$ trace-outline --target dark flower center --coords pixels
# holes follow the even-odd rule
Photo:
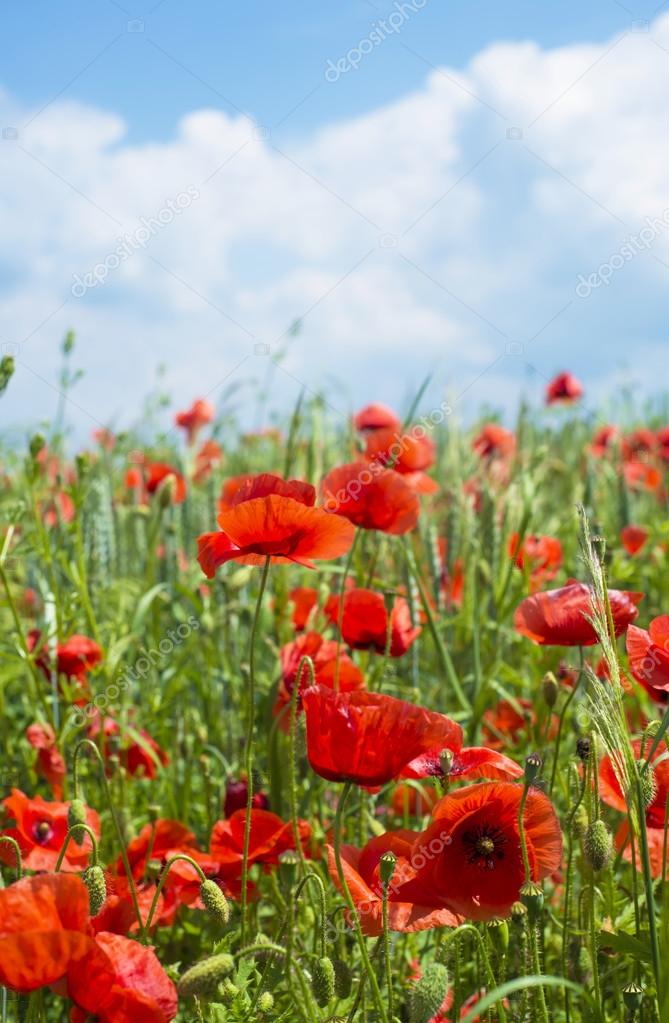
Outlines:
[[[494,869],[496,863],[504,859],[504,846],[506,842],[506,837],[499,828],[489,826],[484,824],[474,829],[464,832],[462,838],[467,854],[468,862],[488,870]]]
[[[36,823],[33,828],[33,834],[36,841],[40,845],[45,844],[49,841],[53,834],[53,830],[50,823],[47,820],[43,820]]]

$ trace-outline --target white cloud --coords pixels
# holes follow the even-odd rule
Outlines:
[[[430,368],[469,405],[490,399],[507,405],[526,383],[528,361],[544,375],[567,366],[589,381],[611,379],[636,342],[651,354],[663,340],[662,290],[669,272],[669,232],[622,269],[611,284],[584,301],[574,295],[578,274],[596,270],[645,219],[669,209],[669,140],[665,128],[669,73],[669,18],[667,14],[643,33],[547,51],[532,43],[497,43],[478,54],[465,69],[431,72],[420,90],[364,116],[326,127],[298,143],[265,137],[249,120],[206,108],[183,118],[169,143],[129,144],[120,117],[59,99],[36,116],[0,92],[0,122],[18,126],[19,138],[0,141],[5,187],[2,199],[0,342],[18,345],[19,371],[4,401],[5,422],[41,417],[57,397],[40,378],[55,381],[61,335],[71,325],[78,331],[77,361],[87,370],[70,415],[81,431],[116,414],[131,422],[160,362],[166,362],[176,402],[209,392],[246,357],[238,379],[266,373],[253,348],[257,339],[274,347],[294,318],[305,320],[275,378],[277,400],[292,399],[301,380],[313,390],[333,378],[340,378],[353,400],[399,400]],[[73,274],[83,275],[133,232],[191,186],[200,196],[81,299],[71,296]],[[505,357],[473,384],[511,340],[525,343],[525,358]]]

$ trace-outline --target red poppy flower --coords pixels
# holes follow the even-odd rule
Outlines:
[[[658,445],[657,436],[654,432],[647,428],[640,428],[627,435],[622,438],[621,447],[622,456],[625,461],[632,461],[640,457],[654,453]]]
[[[172,494],[172,503],[179,504],[184,501],[187,493],[186,483],[182,475],[173,467],[164,463],[152,463],[147,468],[147,473],[146,488],[149,494],[155,493],[161,486],[169,484],[173,487]]]
[[[215,468],[221,464],[223,460],[223,451],[216,441],[212,440],[206,440],[200,447],[195,457],[195,461],[193,473],[193,478],[195,482],[200,483],[207,479]]]
[[[374,463],[356,462],[334,468],[322,482],[323,504],[326,511],[342,516],[363,529],[374,529],[394,535],[404,535],[416,526],[420,511],[419,499],[414,488],[398,473]]]
[[[630,670],[633,677],[652,695],[654,690],[669,692],[669,615],[662,615],[652,620],[647,631],[635,626],[630,626],[626,638],[626,644]]]
[[[493,458],[509,458],[515,453],[516,445],[515,433],[496,423],[489,423],[484,425],[472,442],[472,448],[476,455],[485,460],[489,460]]]
[[[72,498],[64,491],[57,491],[51,499],[43,504],[41,510],[42,519],[49,528],[53,528],[60,523],[68,523],[74,520],[76,510]]]
[[[525,536],[521,543],[519,533],[513,533],[510,538],[509,547],[509,554],[514,560],[516,566],[522,570],[528,569],[533,590],[544,583],[554,579],[562,563],[562,547],[559,540],[550,536],[530,534]]]
[[[147,856],[158,861],[165,860],[170,850],[178,848],[190,854],[191,849],[197,850],[195,836],[186,827],[176,820],[160,818],[154,822],[145,825],[135,839],[130,842],[127,848],[127,857],[134,879],[140,879],[146,874]],[[116,863],[115,870],[118,875],[126,874],[123,859],[119,857]]]
[[[546,389],[545,396],[546,404],[563,403],[567,403],[574,402],[582,396],[583,392],[583,385],[570,373],[564,372],[559,374],[551,380]]]
[[[342,637],[345,643],[353,649],[372,649],[381,655],[385,652],[388,629],[388,616],[383,596],[370,590],[354,588],[345,593],[342,621]],[[397,657],[404,655],[421,632],[421,627],[412,625],[410,609],[406,600],[402,597],[396,597],[392,605],[390,628],[390,656]],[[325,613],[333,624],[338,625],[339,619],[340,598],[333,594],[326,603]]]
[[[524,772],[521,766],[500,752],[486,747],[465,747],[456,751],[451,751],[450,764],[445,775],[439,749],[421,755],[411,762],[401,773],[401,777],[417,779],[428,777],[446,778],[448,781],[480,778],[500,780],[514,780],[522,777]]]
[[[293,604],[292,622],[296,632],[299,632],[304,630],[312,617],[318,602],[318,594],[316,589],[308,587],[296,587],[289,592],[289,599]]]
[[[295,849],[292,825],[271,812],[259,809],[252,809],[251,814],[249,864],[259,863],[267,867],[277,865],[282,852]],[[246,818],[246,809],[235,811],[228,819],[216,822],[212,830],[210,844],[210,855],[220,864],[225,876],[241,876]],[[311,835],[311,828],[307,822],[299,820],[300,843],[307,854]]]
[[[663,871],[665,839],[664,826],[660,827],[647,827],[647,836],[651,875],[655,878],[662,877]],[[624,858],[628,863],[632,863],[632,852],[629,840],[629,820],[623,820],[616,833],[614,843],[616,850],[621,851]],[[636,870],[641,873],[643,869],[643,862],[639,852],[638,839],[636,843],[635,858]],[[669,853],[666,858],[669,862]]]
[[[517,631],[540,645],[575,646],[587,646],[596,644],[599,640],[592,624],[586,618],[592,615],[593,592],[588,585],[572,581],[563,587],[538,593],[526,598],[517,608],[514,615],[514,625]],[[637,592],[610,590],[608,592],[616,637],[622,634],[637,616],[637,605],[644,595]]]
[[[627,553],[634,557],[645,545],[648,539],[649,535],[648,531],[642,527],[630,524],[624,527],[621,531],[621,541]]]
[[[233,813],[239,810],[245,810],[247,805],[248,789],[248,784],[245,778],[238,779],[240,780],[229,779],[226,783],[223,811],[226,818],[231,817]],[[267,796],[264,792],[255,791],[252,798],[252,808],[265,810],[269,809],[269,801]]]
[[[654,753],[651,761],[654,780],[654,794],[646,810],[646,820],[648,827],[663,829],[667,797],[669,793],[669,761],[663,759],[665,751],[661,745]],[[627,804],[611,756],[607,753],[601,760],[599,771],[599,787],[602,800],[617,810],[627,813]],[[637,761],[645,761],[649,746],[649,740],[645,744],[642,757],[642,741],[636,738],[631,744]]]
[[[57,802],[47,802],[38,796],[31,799],[18,789],[13,789],[11,795],[3,801],[4,808],[12,819],[12,826],[1,832],[16,840],[20,848],[24,867],[31,870],[54,870],[68,830],[68,817],[69,803]],[[80,844],[71,838],[67,845],[62,870],[83,869],[87,864],[91,847],[90,837],[86,834]],[[87,807],[86,822],[96,836],[100,836],[99,814]],[[13,853],[5,842],[0,847],[0,858],[5,862],[13,863]]]
[[[204,426],[213,421],[215,413],[214,407],[208,401],[201,399],[197,399],[193,403],[190,409],[180,412],[175,415],[175,424],[184,429],[187,437],[188,445],[193,444],[197,434]]]
[[[436,446],[423,427],[417,426],[412,428],[406,433],[401,435],[394,429],[379,429],[367,434],[365,457],[370,461],[404,475],[414,488],[421,493],[435,493],[438,489],[436,482],[426,475],[425,470],[431,467],[436,459]]]
[[[212,578],[218,566],[233,559],[245,564],[262,565],[267,557],[279,563],[291,562],[312,568],[314,559],[331,559],[347,552],[353,542],[354,528],[350,522],[314,507],[315,491],[310,485],[299,481],[284,481],[267,473],[244,483],[233,499],[233,506],[219,513],[218,522],[223,532],[204,534],[198,538],[198,559],[207,578]]]
[[[326,640],[317,632],[308,632],[298,637],[295,641],[284,646],[280,653],[282,676],[278,689],[273,713],[277,717],[289,705],[299,665],[303,656],[308,656],[312,658],[316,683],[333,689],[336,677],[338,688],[342,691],[358,690],[364,688],[364,679],[361,671],[339,647],[336,641]],[[309,670],[303,669],[300,681],[300,694],[311,685]],[[280,727],[286,732],[289,727],[288,714],[282,714]],[[298,712],[301,706],[301,694],[298,698]],[[337,672],[337,659],[339,659],[339,668]]]
[[[623,473],[625,481],[630,488],[635,489],[652,491],[656,490],[660,487],[662,480],[662,474],[657,468],[645,462],[633,460],[634,461],[626,461],[623,466]]]
[[[448,909],[417,903],[409,897],[404,897],[404,891],[417,874],[412,864],[412,849],[420,833],[408,830],[397,830],[372,838],[361,850],[345,844],[342,849],[342,864],[345,878],[356,908],[363,932],[368,936],[376,936],[382,933],[382,888],[379,873],[380,858],[387,852],[392,852],[397,858],[393,877],[388,889],[388,921],[391,931],[414,932],[436,927],[457,926],[462,920]],[[333,847],[327,846],[329,872],[336,887],[341,891]]]
[[[134,467],[127,470],[124,479],[126,488],[130,490],[141,490],[143,486],[143,477],[140,469]]]
[[[351,781],[364,786],[382,785],[399,777],[402,771],[421,754],[440,749],[460,750],[462,743],[462,731],[459,725],[445,716],[391,697],[366,691],[339,693],[322,686],[314,686],[304,693],[302,699],[306,718],[308,758],[313,771],[330,781]]]
[[[233,501],[235,496],[244,483],[254,478],[253,474],[245,473],[229,478],[224,481],[219,498],[218,507],[219,512],[226,510],[233,506]]]
[[[506,700],[499,701],[495,708],[487,710],[482,717],[483,732],[487,745],[496,749],[517,745],[524,734],[529,732],[534,719],[533,706],[530,700],[520,699],[513,702]]]
[[[54,730],[49,724],[35,723],[27,728],[26,735],[28,741],[38,752],[36,767],[39,774],[44,777],[51,787],[54,798],[59,801],[62,797],[66,768],[65,760],[58,749]]]
[[[14,991],[28,993],[61,980],[73,966],[77,966],[94,948],[94,939],[89,927],[89,898],[87,889],[78,875],[59,873],[26,877],[0,891],[0,983]]]
[[[382,429],[399,430],[401,426],[401,422],[392,409],[385,405],[380,403],[371,403],[359,411],[354,417],[353,422],[355,429],[359,432],[375,431]]]
[[[597,457],[601,457],[612,448],[619,435],[619,430],[614,425],[605,425],[598,430],[595,434],[589,448],[591,454]]]
[[[92,436],[96,443],[102,448],[107,451],[112,451],[116,444],[116,438],[113,432],[107,428],[102,427],[92,430]]]
[[[665,427],[657,431],[656,437],[658,446],[658,452],[663,461],[669,460],[669,427]]]
[[[518,816],[523,787],[505,782],[487,782],[459,789],[445,796],[433,810],[433,823],[417,838],[412,851],[412,863],[423,862],[413,882],[407,885],[407,894],[426,899],[425,904],[445,907],[469,919],[482,920],[507,915],[518,896],[525,877],[518,828]],[[559,823],[550,800],[538,789],[530,789],[524,811],[524,826],[532,880],[538,882],[558,869],[561,860],[562,838]]]

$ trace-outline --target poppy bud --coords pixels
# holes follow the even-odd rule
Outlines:
[[[200,894],[203,904],[210,915],[219,923],[225,927],[229,921],[230,911],[228,903],[223,892],[217,883],[214,880],[208,879],[203,881],[200,887]]]
[[[586,858],[596,872],[602,870],[610,860],[612,852],[612,835],[603,820],[594,820],[586,830],[583,842],[584,853]]]
[[[500,918],[493,918],[486,923],[488,933],[494,946],[499,953],[505,954],[508,948],[509,942],[509,930],[507,921]]]
[[[36,459],[45,446],[46,442],[44,436],[40,434],[36,434],[30,439],[29,450],[33,459]]]
[[[13,357],[9,355],[5,355],[0,362],[0,394],[5,391],[13,374],[15,369],[15,365]]]
[[[170,507],[174,503],[174,499],[176,492],[176,480],[174,475],[170,474],[160,483],[157,489],[159,502],[159,506],[163,509]]]
[[[437,1013],[440,1009],[448,992],[448,975],[445,965],[436,962],[427,965],[421,977],[413,986],[410,997],[409,1012],[410,1023],[428,1023]]]
[[[69,355],[72,351],[74,347],[75,339],[75,332],[72,330],[68,330],[63,341],[62,347],[62,351],[65,356]]]
[[[579,977],[582,981],[586,981],[591,977],[592,969],[592,961],[589,951],[585,945],[580,944],[578,950],[578,955],[577,968]]]
[[[524,904],[520,901],[515,901],[511,907],[511,917],[512,923],[523,926],[527,914],[527,910]]]
[[[591,751],[591,742],[589,737],[582,737],[577,740],[576,749],[577,754],[582,762],[586,762],[589,758]]]
[[[335,970],[332,961],[327,957],[323,957],[318,959],[313,969],[311,979],[311,985],[317,1004],[322,1008],[326,1007],[335,994]]]
[[[189,968],[182,976],[177,985],[178,992],[181,997],[187,998],[201,995],[206,997],[215,994],[219,983],[233,971],[235,966],[233,957],[225,952],[207,958]]]
[[[148,818],[151,823],[155,823],[160,817],[161,811],[160,807],[156,804],[150,804],[147,809]]]
[[[85,834],[80,826],[87,824],[87,818],[86,807],[83,801],[79,797],[72,800],[68,809],[68,827],[72,832],[72,839],[80,844]]]
[[[544,900],[544,896],[543,889],[536,883],[530,881],[523,884],[520,890],[520,900],[527,910],[529,920],[533,923],[537,921],[543,908]]]
[[[101,867],[97,864],[89,867],[82,873],[82,878],[88,890],[89,898],[89,909],[91,918],[96,916],[104,904],[107,896],[106,883],[104,873]]]
[[[652,766],[648,764],[639,768],[639,778],[641,785],[642,798],[644,807],[646,808],[654,801],[657,791],[657,785],[655,772]]]
[[[439,757],[441,769],[444,777],[448,777],[452,767],[454,756],[453,751],[447,748],[442,750]]]
[[[525,782],[529,784],[533,783],[537,777],[542,767],[542,759],[538,754],[533,753],[525,758],[524,770]]]
[[[270,991],[263,991],[260,995],[257,1002],[257,1010],[259,1014],[264,1015],[270,1013],[274,1006],[274,998]]]
[[[640,1009],[643,999],[643,989],[634,982],[631,982],[622,988],[623,1001],[627,1010],[633,1015]]]
[[[223,982],[218,992],[218,996],[223,1004],[229,1006],[233,1004],[240,992],[238,987],[227,977]]]
[[[544,676],[542,684],[542,690],[544,699],[549,708],[553,708],[556,704],[559,692],[559,688],[558,683],[553,672],[547,672]]]
[[[381,857],[379,863],[379,874],[382,885],[388,885],[392,879],[394,873],[397,860],[396,856],[391,852],[386,852]]]
[[[343,960],[339,959],[334,959],[333,963],[335,978],[335,997],[338,999],[344,999],[349,997],[352,985],[352,973],[347,963]]]

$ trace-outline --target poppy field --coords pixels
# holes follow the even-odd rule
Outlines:
[[[590,408],[578,379],[565,371],[510,423],[486,416],[463,426],[445,401],[434,406],[422,388],[406,410],[373,402],[351,416],[337,416],[321,397],[302,394],[292,413],[253,433],[204,398],[171,415],[171,426],[123,432],[98,427],[86,444],[72,445],[59,424],[2,455],[0,699],[0,1020],[120,1023],[340,1023],[594,1023],[669,1020],[669,761],[669,421],[658,411],[621,408],[619,422]],[[11,358],[0,366],[0,388],[11,387]]]

